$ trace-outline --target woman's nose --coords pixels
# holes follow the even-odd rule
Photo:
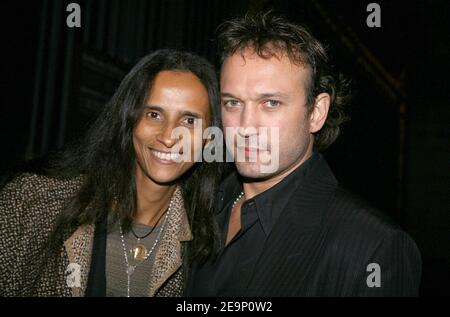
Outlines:
[[[173,125],[169,124],[167,124],[163,126],[160,132],[157,137],[157,140],[165,145],[167,148],[171,148],[172,147],[177,143],[178,139],[173,137],[172,136],[172,132],[174,128]]]

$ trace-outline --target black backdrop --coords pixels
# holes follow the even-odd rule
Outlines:
[[[2,48],[0,128],[2,150],[0,170],[4,176],[23,160],[44,156],[51,150],[63,147],[81,135],[111,95],[123,76],[139,58],[157,48],[177,48],[197,52],[217,64],[214,36],[216,28],[222,21],[250,11],[273,9],[293,20],[307,25],[319,39],[326,43],[337,67],[351,80],[354,97],[351,110],[352,120],[344,125],[340,138],[325,154],[341,182],[394,217],[416,241],[422,253],[424,268],[421,294],[426,296],[450,294],[446,284],[450,282],[449,121],[450,117],[448,80],[449,22],[445,15],[450,8],[447,1],[414,1],[407,3],[398,1],[266,0],[227,1],[215,0],[135,0],[131,1],[109,0],[87,1],[40,0],[27,2],[1,1]],[[381,8],[381,28],[369,28],[366,24],[366,8],[369,2],[377,2]],[[81,6],[81,27],[71,29],[66,26],[66,7],[72,1]]]

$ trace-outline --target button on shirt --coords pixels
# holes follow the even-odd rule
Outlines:
[[[231,241],[225,246],[232,204],[242,191],[242,186],[237,175],[233,175],[225,181],[219,194],[219,199],[224,202],[219,210],[217,218],[223,244],[216,258],[212,259],[201,265],[195,265],[191,274],[186,292],[186,296],[245,296],[247,286],[251,280],[253,271],[258,262],[265,260],[260,258],[266,241],[270,235],[272,229],[285,208],[296,189],[305,177],[313,164],[317,160],[318,156],[315,152],[310,158],[276,185],[251,199],[245,201],[241,207],[241,229]]]

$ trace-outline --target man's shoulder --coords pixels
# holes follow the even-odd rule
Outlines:
[[[418,253],[417,247],[413,239],[386,213],[376,208],[361,197],[340,187],[337,187],[329,203],[327,212],[324,218],[323,225],[329,231],[330,239],[336,250],[352,250],[356,253],[365,253],[368,257],[373,255],[378,250],[400,243],[406,245]]]
[[[376,208],[362,198],[355,194],[338,187],[330,201],[326,216],[323,223],[323,227],[327,233],[327,246],[323,258],[334,267],[340,267],[348,276],[352,276],[358,272],[365,278],[357,278],[359,289],[355,294],[362,296],[416,295],[420,279],[421,265],[421,257],[420,252],[415,242],[410,235],[397,224],[390,216]],[[366,286],[365,282],[370,270],[374,271],[374,265],[383,272],[383,288],[371,288]]]
[[[331,222],[359,228],[363,227],[367,229],[371,228],[374,230],[396,230],[400,229],[394,220],[386,213],[375,207],[365,199],[359,195],[345,189],[340,186],[337,186],[330,199],[328,206],[327,219]]]

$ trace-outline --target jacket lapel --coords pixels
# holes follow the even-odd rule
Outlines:
[[[192,240],[192,236],[184,205],[181,188],[177,187],[173,197],[171,212],[168,218],[166,226],[157,249],[150,285],[149,296],[154,296],[158,290],[170,276],[178,270],[182,266],[181,246],[181,242]],[[95,225],[83,225],[78,228],[64,243],[69,263],[66,269],[67,280],[67,285],[71,288],[72,296],[77,297],[85,296],[90,268],[95,229]]]
[[[181,188],[177,187],[172,199],[172,204],[171,213],[168,218],[167,223],[160,241],[159,247],[157,249],[150,284],[149,296],[154,296],[158,290],[170,276],[176,272],[182,265],[181,242],[190,241],[192,237],[183,201]]]
[[[262,253],[255,267],[252,277],[249,282],[247,290],[247,296],[287,296],[300,286],[317,257],[320,247],[326,236],[326,230],[321,230],[322,218],[325,210],[334,190],[337,186],[337,182],[324,159],[321,155],[309,174],[302,182],[297,184],[297,188],[292,198],[284,209],[267,239]]]
[[[85,294],[89,272],[91,259],[95,226],[93,225],[82,225],[64,242],[65,249],[68,257],[69,263],[68,267],[66,268],[67,280],[67,286],[71,288],[72,296],[77,297],[81,297]]]

